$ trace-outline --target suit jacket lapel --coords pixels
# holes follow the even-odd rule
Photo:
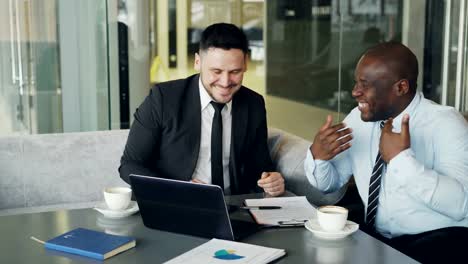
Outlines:
[[[186,176],[186,180],[190,180],[196,167],[197,162],[199,154],[201,134],[201,110],[199,88],[199,75],[192,79],[189,85],[187,93],[186,108],[185,106],[187,119],[186,120],[185,128],[191,131],[188,134],[187,143],[189,146],[193,146],[190,153],[191,160],[190,164],[191,168],[189,175]]]
[[[248,105],[245,101],[240,98],[242,95],[242,91],[238,91],[233,97],[232,108],[232,117],[231,138],[230,161],[230,170],[231,192],[236,193],[239,189],[239,173],[241,173],[239,170],[238,158],[241,153],[242,146],[244,142],[246,134],[248,121]]]

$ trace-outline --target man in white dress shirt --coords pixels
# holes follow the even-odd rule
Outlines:
[[[334,125],[331,115],[317,134],[307,154],[305,166],[306,174],[310,183],[324,192],[333,192],[348,182],[353,174],[361,198],[366,209],[365,220],[361,225],[362,229],[419,261],[424,263],[468,259],[464,249],[468,243],[468,125],[460,113],[451,107],[442,106],[424,98],[422,94],[415,89],[418,73],[418,63],[414,54],[406,47],[399,43],[392,42],[380,44],[366,51],[359,61],[355,71],[355,82],[352,94],[359,105],[341,123]]]

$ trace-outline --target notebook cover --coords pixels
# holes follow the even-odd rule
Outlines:
[[[101,260],[108,258],[119,253],[135,246],[135,239],[131,237],[113,235],[104,233],[104,232],[95,231],[83,228],[77,228],[45,242],[45,247],[47,248],[85,256]]]

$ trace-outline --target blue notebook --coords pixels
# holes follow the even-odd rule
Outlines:
[[[136,243],[135,239],[131,237],[113,235],[82,228],[77,228],[45,242],[45,248],[50,249],[57,250],[89,257],[96,259],[103,260],[129,249],[135,247]]]

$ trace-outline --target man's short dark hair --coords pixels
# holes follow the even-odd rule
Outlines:
[[[238,49],[242,50],[246,55],[248,51],[248,43],[247,38],[243,31],[236,26],[232,24],[224,23],[217,23],[209,26],[203,31],[199,45],[200,51],[205,51],[211,48],[220,48],[225,50],[234,49]]]
[[[417,58],[413,52],[407,47],[401,43],[392,41],[388,42],[381,43],[367,50],[364,54],[364,56],[378,57],[389,66],[390,66],[394,73],[401,79],[407,79],[410,85],[410,91],[415,92],[417,87],[418,70],[418,63]]]

